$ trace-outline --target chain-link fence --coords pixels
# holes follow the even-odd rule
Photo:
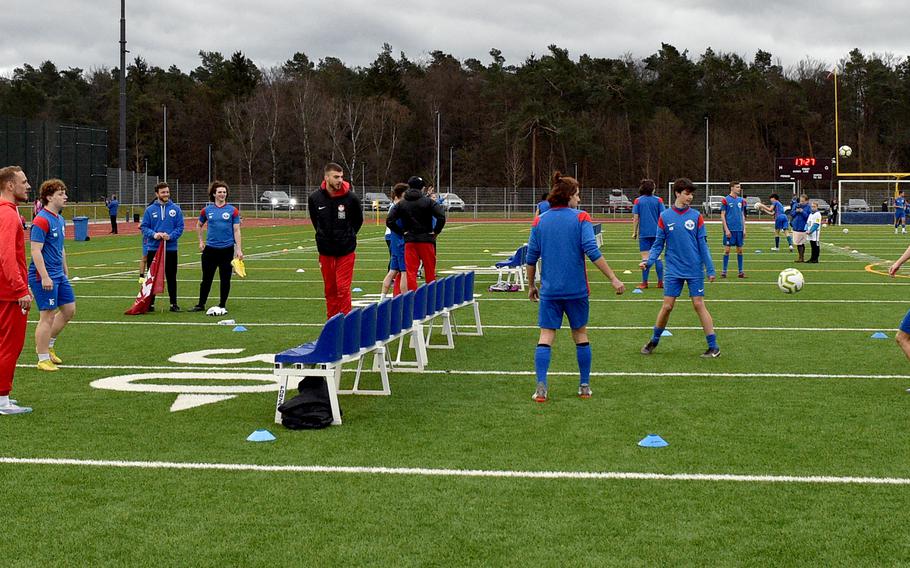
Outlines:
[[[23,168],[33,187],[38,188],[42,182],[50,178],[61,178],[67,186],[69,199],[79,202],[89,202],[103,199],[106,188],[107,131],[103,129],[55,123],[46,121],[0,116],[0,166],[17,165]]]

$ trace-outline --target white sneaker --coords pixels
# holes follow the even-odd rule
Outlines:
[[[11,402],[9,405],[0,407],[0,415],[9,415],[29,413],[33,411],[31,407],[21,407]]]
[[[206,311],[206,315],[211,316],[222,316],[227,314],[226,308],[222,308],[218,306],[213,306]]]
[[[779,251],[779,248],[775,247],[773,247],[769,250],[774,251]]]

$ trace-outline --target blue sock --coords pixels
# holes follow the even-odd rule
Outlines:
[[[535,356],[534,360],[535,364],[535,370],[537,377],[537,382],[541,382],[547,385],[547,375],[551,357],[551,349],[548,345],[538,344],[535,352]]]
[[[792,240],[792,236],[787,235],[789,236],[786,237],[788,245],[788,246],[792,247],[793,242]]]
[[[706,336],[707,343],[709,349],[713,349],[718,347],[716,338],[716,334],[711,334]]]
[[[723,257],[723,273],[726,273],[728,268],[729,260],[729,256],[730,255],[726,254]]]
[[[580,377],[580,384],[589,384],[590,378],[589,380],[592,363],[592,350],[589,342],[576,345],[576,354]]]
[[[743,257],[742,253],[737,255],[737,259],[738,269],[739,273],[743,273]]]
[[[657,259],[655,263],[656,270],[658,278],[659,281],[663,281],[663,264],[661,260]]]
[[[659,343],[660,339],[665,328],[655,327],[653,329],[653,335],[651,339],[651,343],[652,342],[656,345]]]
[[[775,248],[779,248],[780,244],[780,238],[781,237],[777,236],[775,238]]]
[[[647,266],[646,268],[642,270],[642,282],[648,282],[649,275],[651,267]]]

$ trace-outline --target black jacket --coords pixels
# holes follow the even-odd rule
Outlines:
[[[342,191],[339,195],[330,195],[323,181],[321,188],[310,194],[308,198],[308,213],[316,232],[316,243],[319,254],[327,256],[344,256],[355,251],[356,247],[356,235],[363,223],[363,215],[360,200],[350,190],[349,182],[343,182]]]
[[[443,207],[432,199],[424,195],[420,189],[409,188],[404,194],[403,198],[392,209],[387,218],[386,224],[389,229],[399,235],[403,235],[405,242],[435,242],[435,234],[439,234],[445,225],[446,219]],[[437,221],[434,229],[433,224],[434,217]],[[395,221],[401,220],[401,228]]]

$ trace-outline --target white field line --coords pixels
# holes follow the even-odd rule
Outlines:
[[[767,298],[763,299],[710,299],[705,301],[710,304],[719,303],[765,303],[782,304],[789,303],[806,304],[810,303],[853,304],[907,304],[909,300],[871,300],[825,299],[794,299],[782,298],[776,299]],[[325,297],[261,296],[231,296],[231,301],[314,301],[325,302]],[[639,299],[632,297],[620,299],[604,299],[590,298],[589,302],[608,303],[624,302],[631,303],[662,303],[662,298],[655,298],[651,299],[645,298]],[[134,300],[136,295],[94,295],[80,294],[78,298],[105,299],[113,299]],[[493,297],[480,300],[482,302],[530,302],[526,297],[516,298],[502,298]],[[179,296],[178,299],[187,300],[196,299],[196,296]]]
[[[82,320],[74,319],[67,325],[110,325],[133,326],[165,326],[188,327],[219,327],[232,328],[236,325],[242,325],[246,327],[295,327],[318,328],[324,327],[324,323],[284,322],[250,322],[240,321],[230,325],[220,326],[215,322],[170,322],[148,321],[114,321]],[[715,326],[716,330],[731,331],[808,332],[868,332],[885,331],[896,332],[897,328],[828,328],[757,326]],[[592,326],[587,326],[588,331],[633,331],[654,330],[651,326]],[[486,329],[521,330],[538,330],[537,325],[482,325]],[[702,331],[701,326],[673,326],[671,331]],[[38,324],[38,321],[28,321],[30,325]]]
[[[288,280],[274,279],[261,279],[249,278],[245,280],[234,280],[232,286],[240,285],[259,284],[322,284],[323,280],[311,279]],[[880,282],[838,282],[812,281],[810,285],[815,286],[827,285],[837,286],[910,286],[910,282],[902,282],[888,279]],[[732,286],[776,286],[776,280],[763,281],[759,280],[739,281],[734,279],[726,281],[716,281],[710,285]],[[380,281],[372,279],[354,279],[352,285],[379,286]],[[479,283],[496,282],[495,274],[478,274],[475,281]],[[135,282],[137,278],[133,277],[126,277],[108,278],[106,282]],[[588,282],[589,286],[610,286],[609,282],[602,280],[592,280]],[[639,278],[628,278],[623,282],[634,283],[639,282]],[[92,283],[102,283],[102,281],[95,280],[91,281],[82,281],[87,284]],[[312,268],[311,273],[317,272],[319,268]],[[76,285],[81,282],[77,281],[72,283]]]
[[[592,371],[590,376],[599,377],[687,378],[748,378],[771,379],[848,379],[881,380],[885,379],[910,380],[910,375],[888,374],[847,374],[791,373],[681,372]],[[195,366],[163,366],[105,365],[70,365],[62,364],[60,369],[109,370],[196,371],[205,370],[223,372],[244,372],[257,371],[269,373],[275,368],[260,366],[238,367],[214,366],[210,364]],[[403,369],[395,371],[399,374],[500,377],[526,376],[531,377],[536,376],[535,372],[529,369],[513,370],[453,370],[442,369],[418,371]],[[548,376],[578,377],[578,371],[549,371]],[[33,368],[34,364],[17,364],[17,368]],[[342,371],[348,373],[355,373],[357,369],[347,368]]]
[[[834,476],[753,475],[731,474],[663,473],[631,472],[488,470],[357,466],[281,465],[144,461],[92,460],[57,458],[28,458],[0,457],[0,464],[17,465],[36,465],[158,470],[191,470],[236,472],[301,473],[330,474],[441,477],[535,479],[560,480],[564,479],[581,480],[666,481],[713,482],[826,484],[839,485],[910,485],[910,478]]]

